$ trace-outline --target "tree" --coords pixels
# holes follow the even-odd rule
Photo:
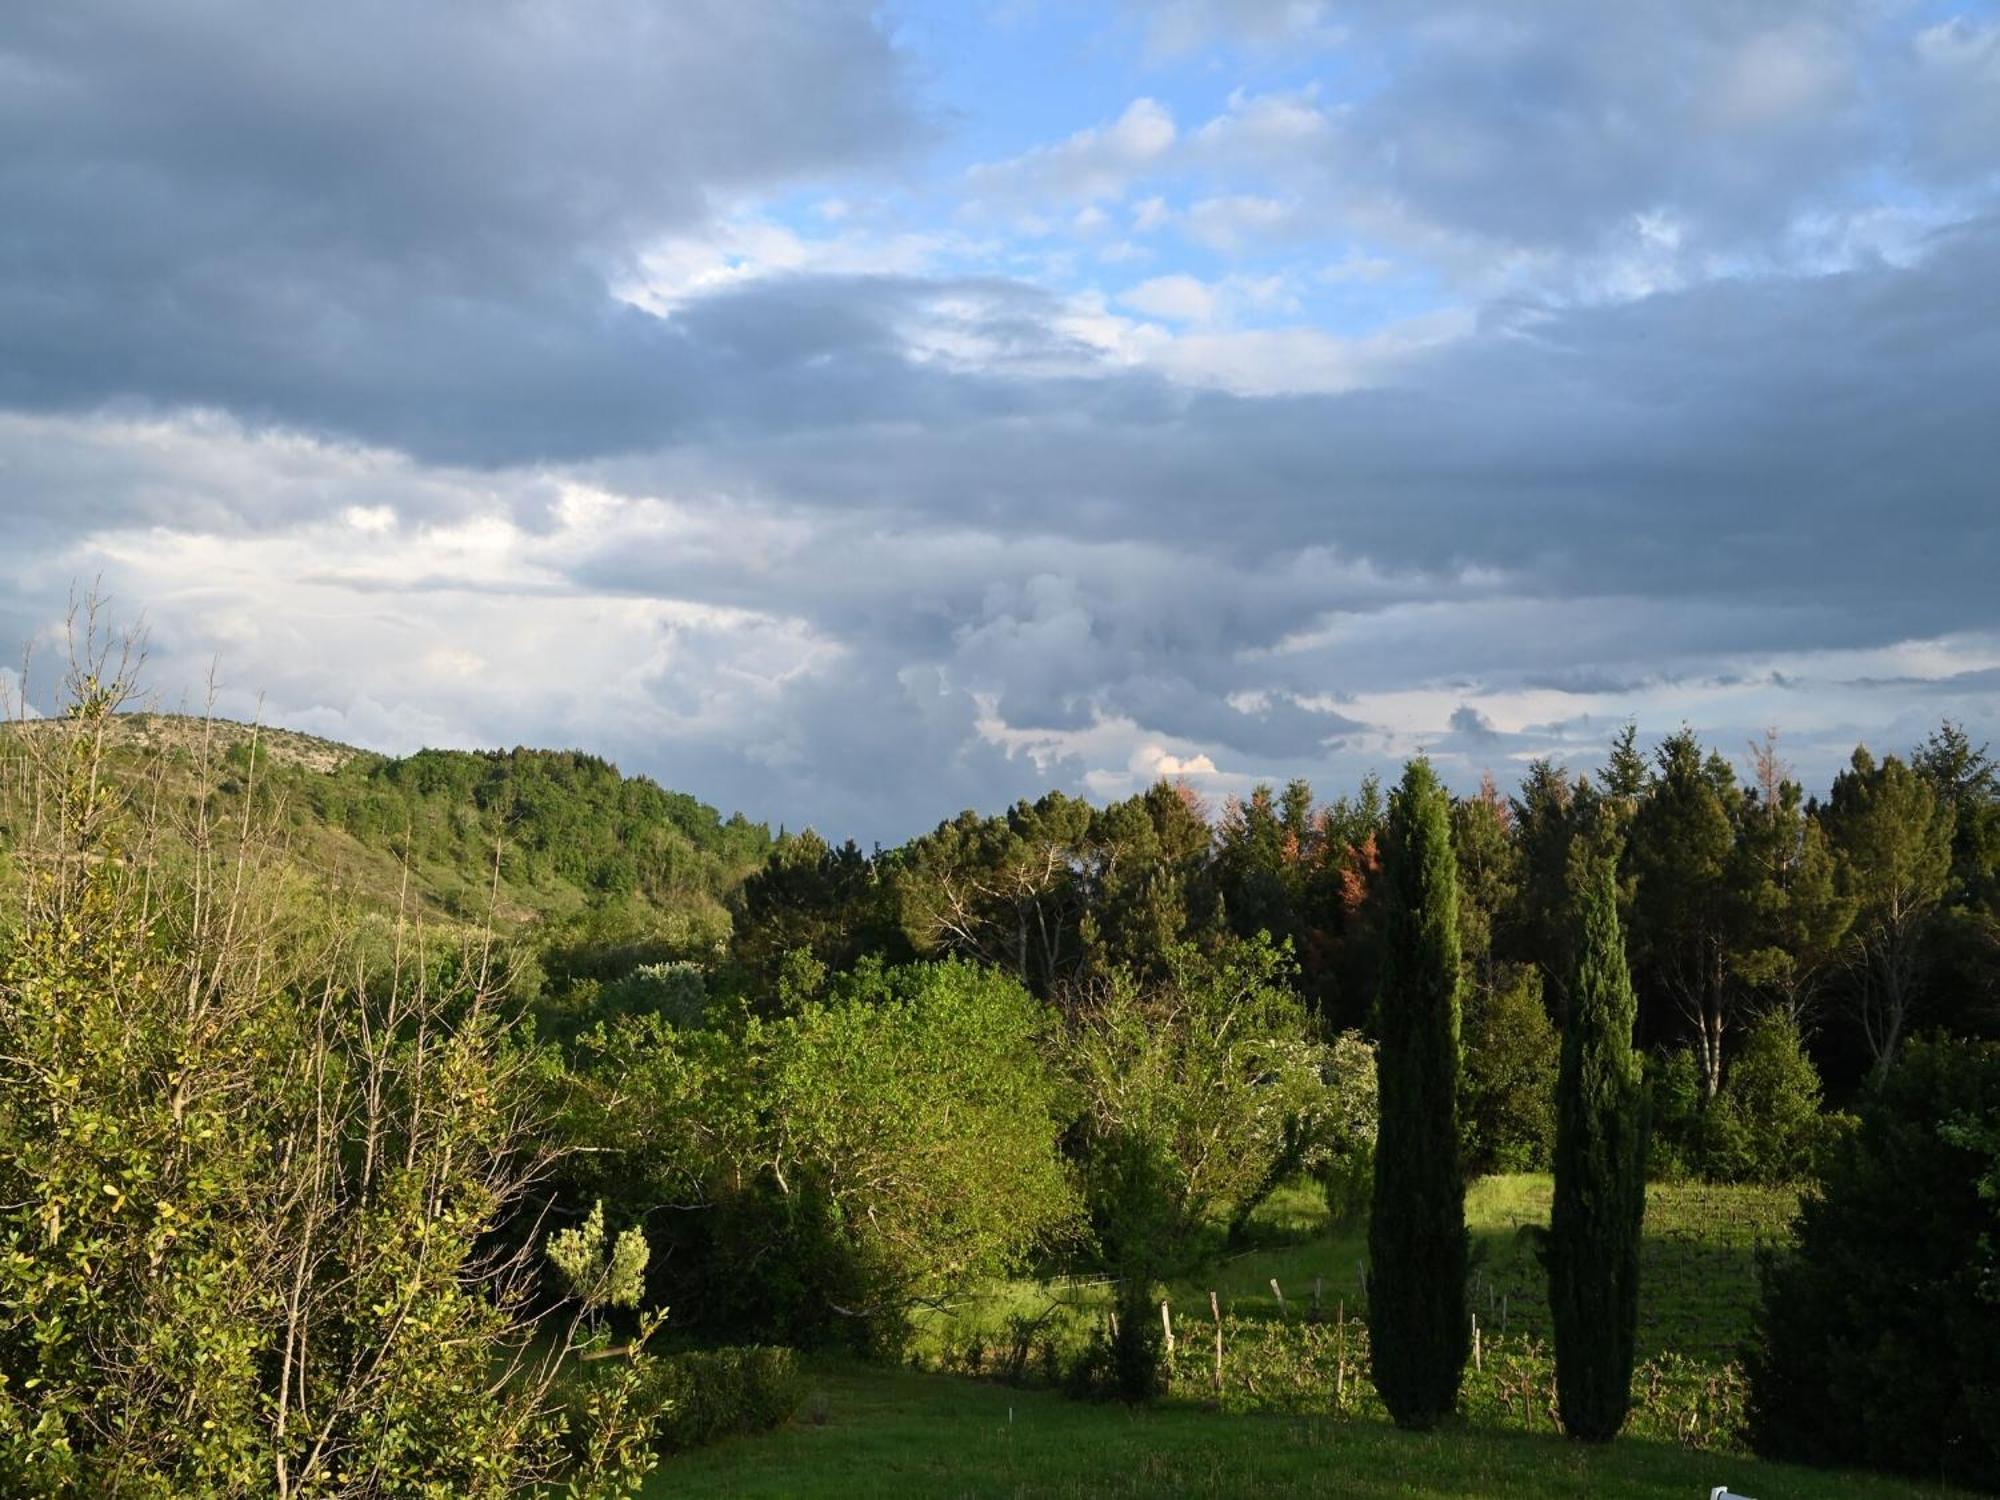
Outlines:
[[[1530,763],[1517,795],[1511,800],[1511,823],[1519,856],[1518,889],[1506,924],[1505,951],[1512,957],[1534,963],[1542,973],[1551,1007],[1559,1019],[1567,1010],[1563,988],[1568,968],[1566,915],[1568,858],[1579,788],[1551,760],[1538,759]]]
[[[1602,794],[1606,799],[1624,804],[1627,816],[1642,798],[1646,789],[1647,767],[1645,759],[1638,747],[1637,725],[1628,721],[1614,738],[1609,758],[1599,777]]]
[[[832,847],[811,829],[780,838],[767,862],[736,893],[731,957],[754,1006],[767,1009],[793,954],[806,953],[825,969],[847,969],[865,954],[893,963],[911,956],[899,926],[892,887],[879,861],[868,858],[851,840]]]
[[[1086,910],[1093,810],[1087,802],[1053,791],[1034,802],[1020,801],[1003,816],[982,818],[969,810],[898,851],[895,877],[906,931],[919,954],[943,953],[975,958],[1007,971],[1036,993],[1045,996],[1057,982],[1073,973],[1082,955],[1080,922]]]
[[[1374,1047],[1359,1032],[1344,1031],[1331,1040],[1323,1070],[1327,1098],[1320,1159],[1316,1164],[1331,1222],[1339,1226],[1356,1221],[1366,1212],[1372,1185],[1374,1151],[1378,1132],[1379,1098]]]
[[[1052,1040],[1050,1064],[1069,1078],[1080,1112],[1072,1132],[1092,1221],[1109,1259],[1142,1264],[1159,1276],[1189,1269],[1202,1257],[1215,1224],[1240,1224],[1284,1178],[1317,1165],[1317,1155],[1342,1125],[1338,1103],[1324,1079],[1329,1057],[1291,983],[1295,972],[1283,951],[1261,939],[1231,941],[1212,956],[1185,944],[1168,953],[1166,974],[1149,980],[1124,970],[1067,990],[1060,998],[1064,1024]],[[1151,1185],[1144,1205],[1123,1194],[1140,1174]],[[1123,1220],[1142,1210],[1144,1234]],[[1099,1162],[1109,1163],[1108,1187],[1100,1188]]]
[[[1738,791],[1726,762],[1704,754],[1691,731],[1683,730],[1663,741],[1655,753],[1655,771],[1632,823],[1628,859],[1637,882],[1630,932],[1643,977],[1683,1017],[1692,1031],[1704,1099],[1712,1099],[1722,1084],[1726,1035],[1741,996],[1730,963],[1740,918],[1740,901],[1732,876]]]
[[[1805,1050],[1799,1029],[1783,1011],[1770,1011],[1748,1026],[1722,1089],[1699,1129],[1700,1162],[1704,1175],[1716,1180],[1776,1184],[1803,1182],[1815,1175],[1822,1148],[1839,1129],[1839,1118],[1831,1119],[1822,1112],[1822,1080]]]
[[[1919,997],[1925,959],[1925,935],[1947,891],[1951,868],[1952,813],[1924,777],[1893,755],[1877,764],[1865,749],[1857,747],[1848,770],[1835,779],[1826,817],[1839,862],[1842,890],[1855,904],[1853,935],[1859,961],[1855,994],[1856,1014],[1877,1082],[1886,1076],[1909,1029],[1911,1013]]]
[[[1751,747],[1753,777],[1742,807],[1732,880],[1742,893],[1744,929],[1734,965],[1743,982],[1771,999],[1796,1028],[1805,1029],[1813,1019],[1821,989],[1842,958],[1856,903],[1839,889],[1836,862],[1820,821],[1808,816],[1802,804],[1802,790],[1778,755],[1777,731],[1770,731]]]
[[[1953,905],[1976,907],[1991,901],[2000,882],[2000,769],[1984,744],[1975,746],[1960,724],[1946,719],[1912,756],[1911,765],[1926,780],[1951,814],[1953,826],[1952,889],[1949,898]]]
[[[1376,1015],[1380,1112],[1370,1230],[1369,1306],[1374,1383],[1397,1426],[1426,1430],[1453,1412],[1469,1344],[1465,1286],[1468,1252],[1457,1113],[1460,1084],[1460,965],[1455,861],[1450,838],[1448,798],[1426,760],[1411,761],[1391,802],[1383,854],[1383,938]]]
[[[1604,1442],[1614,1438],[1628,1414],[1636,1332],[1641,1231],[1645,1203],[1646,1132],[1642,1070],[1632,1042],[1636,1008],[1616,912],[1615,876],[1609,861],[1578,844],[1573,876],[1576,949],[1557,1095],[1554,1203],[1543,1255],[1549,1275],[1559,1406],[1565,1432],[1581,1441]]]
[[[1929,781],[1954,821],[1952,871],[1940,921],[1932,931],[1929,994],[1939,1003],[1931,1019],[1960,1033],[2000,1034],[2000,770],[1984,745],[1975,746],[1960,726],[1947,720],[1912,757],[1912,765]]]
[[[1452,834],[1458,869],[1461,952],[1468,987],[1490,1000],[1500,978],[1500,961],[1495,948],[1495,927],[1518,898],[1520,859],[1513,835],[1511,811],[1490,774],[1486,774],[1475,797],[1455,800],[1452,809]]]
[[[1135,1401],[1151,1396],[1157,1378],[1156,1286],[1163,1278],[1190,1270],[1219,1246],[1218,1224],[1239,1231],[1253,1209],[1284,1179],[1312,1169],[1344,1143],[1349,1122],[1325,1078],[1330,1060],[1290,982],[1293,970],[1283,951],[1262,938],[1228,943],[1212,958],[1185,944],[1168,953],[1165,975],[1150,979],[1121,970],[1075,987],[1060,997],[1066,1023],[1051,1050],[1050,1067],[1067,1074],[1081,1110],[1070,1132],[1091,1225],[1104,1266],[1117,1281],[1117,1331],[1110,1351],[1120,1393]]]
[[[1078,924],[1089,970],[1102,973],[1122,967],[1152,976],[1163,972],[1163,957],[1183,941],[1196,939],[1215,928],[1219,905],[1210,859],[1212,834],[1201,799],[1185,784],[1162,779],[1140,795],[1105,807],[1093,819],[1088,841],[1088,909]]]
[[[1329,1023],[1353,1030],[1371,1027],[1380,944],[1378,891],[1384,810],[1378,779],[1372,773],[1363,780],[1358,797],[1342,796],[1320,810],[1311,847],[1315,855],[1303,904],[1313,915],[1305,924],[1300,964],[1309,1001]]]
[[[1077,1206],[1056,1147],[1064,1120],[1056,1078],[1042,1061],[1051,1015],[1009,976],[962,959],[891,967],[868,961],[827,981],[822,995],[775,1018],[743,1017],[732,1027],[676,1028],[656,1013],[625,1017],[578,1042],[565,1130],[581,1151],[572,1169],[581,1192],[600,1196],[654,1234],[659,1289],[706,1327],[799,1343],[837,1343],[874,1351],[897,1347],[913,1306],[950,1294],[975,1277],[1011,1273],[1075,1228]]]
[[[1464,1011],[1464,1086],[1460,1103],[1467,1174],[1542,1170],[1547,1166],[1554,1133],[1554,1103],[1561,1043],[1543,1004],[1540,972],[1531,965],[1509,965],[1504,980],[1489,992],[1469,988]]]
[[[1991,1280],[1991,1247],[2000,1241],[2000,1196],[1995,1195],[1991,1143],[2000,1139],[2000,1046],[1938,1040],[1914,1042],[1863,1104],[1858,1130],[1835,1147],[1818,1193],[1802,1201],[1793,1250],[1763,1257],[1753,1343],[1747,1361],[1749,1435],[1760,1454],[1823,1465],[1869,1465],[1991,1490],[2000,1488],[2000,1299]]]
[[[1286,870],[1288,833],[1283,813],[1269,784],[1256,785],[1247,800],[1231,798],[1225,807],[1216,838],[1216,871],[1231,928],[1241,937],[1250,938],[1262,931],[1278,941],[1295,940],[1297,927]]]

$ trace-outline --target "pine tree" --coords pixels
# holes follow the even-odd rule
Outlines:
[[[1391,801],[1383,858],[1384,929],[1376,1017],[1380,1111],[1370,1232],[1369,1308],[1374,1383],[1396,1424],[1407,1429],[1428,1429],[1453,1412],[1470,1341],[1465,1290],[1468,1249],[1458,1137],[1457,1103],[1460,1083],[1460,964],[1455,860],[1450,838],[1448,800],[1427,761],[1412,761]]]
[[[1542,1250],[1551,1292],[1559,1412],[1567,1434],[1582,1441],[1607,1442],[1617,1434],[1628,1413],[1636,1327],[1641,1226],[1644,1211],[1646,1131],[1641,1065],[1632,1045],[1636,1006],[1617,918],[1614,869],[1604,850],[1580,839],[1573,853],[1571,903],[1576,937],[1558,1086],[1553,1219]]]

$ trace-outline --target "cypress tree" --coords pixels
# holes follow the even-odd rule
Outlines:
[[[1542,1247],[1549,1279],[1559,1411],[1565,1432],[1580,1441],[1609,1442],[1621,1428],[1629,1408],[1636,1331],[1640,1244],[1645,1192],[1646,1121],[1641,1066],[1632,1044],[1636,1007],[1617,916],[1613,860],[1586,838],[1576,841],[1571,858],[1572,959],[1558,1087],[1552,1223]]]
[[[1383,936],[1376,1018],[1380,1107],[1370,1231],[1369,1318],[1373,1380],[1397,1426],[1425,1430],[1453,1412],[1470,1346],[1465,1291],[1468,1250],[1457,1114],[1460,1079],[1460,967],[1455,860],[1450,837],[1448,799],[1426,760],[1412,761],[1391,800],[1382,860]]]

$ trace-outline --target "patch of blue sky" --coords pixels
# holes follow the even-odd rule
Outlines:
[[[1212,45],[1189,51],[1164,52],[1145,46],[1146,7],[1114,0],[893,0],[884,10],[944,133],[935,158],[945,170],[1008,158],[1117,118],[1137,98],[1151,98],[1166,108],[1184,133],[1222,112],[1233,94],[1295,91],[1315,84],[1338,89],[1354,70],[1339,48],[1295,44],[1289,47]]]
[[[883,270],[902,268],[919,241],[926,274],[1020,278],[1059,295],[1096,295],[1125,316],[1147,316],[1137,289],[1162,277],[1190,277],[1215,290],[1210,324],[1248,330],[1306,326],[1345,337],[1361,337],[1454,304],[1450,290],[1430,268],[1351,237],[1320,214],[1298,214],[1295,228],[1221,241],[1192,232],[1188,212],[1202,200],[1268,197],[1291,208],[1298,205],[1253,165],[1204,165],[1187,139],[1243,99],[1264,95],[1310,95],[1321,107],[1347,101],[1374,88],[1380,65],[1332,38],[1296,38],[1287,46],[1209,38],[1204,46],[1172,51],[1147,46],[1144,8],[1114,0],[893,0],[883,11],[911,72],[931,134],[910,157],[883,172],[798,185],[758,204],[755,212],[812,245],[853,237],[903,246],[903,257],[884,255]],[[1005,211],[982,210],[971,175],[973,168],[1005,163],[1112,124],[1140,99],[1152,100],[1172,116],[1180,145],[1103,197],[1050,197]]]

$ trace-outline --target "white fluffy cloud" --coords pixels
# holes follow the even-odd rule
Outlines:
[[[1133,185],[1164,160],[1179,136],[1172,114],[1157,101],[1144,97],[1133,100],[1114,121],[1079,130],[1064,140],[1003,161],[975,165],[966,176],[972,207],[981,211],[1067,209],[1122,198]]]

